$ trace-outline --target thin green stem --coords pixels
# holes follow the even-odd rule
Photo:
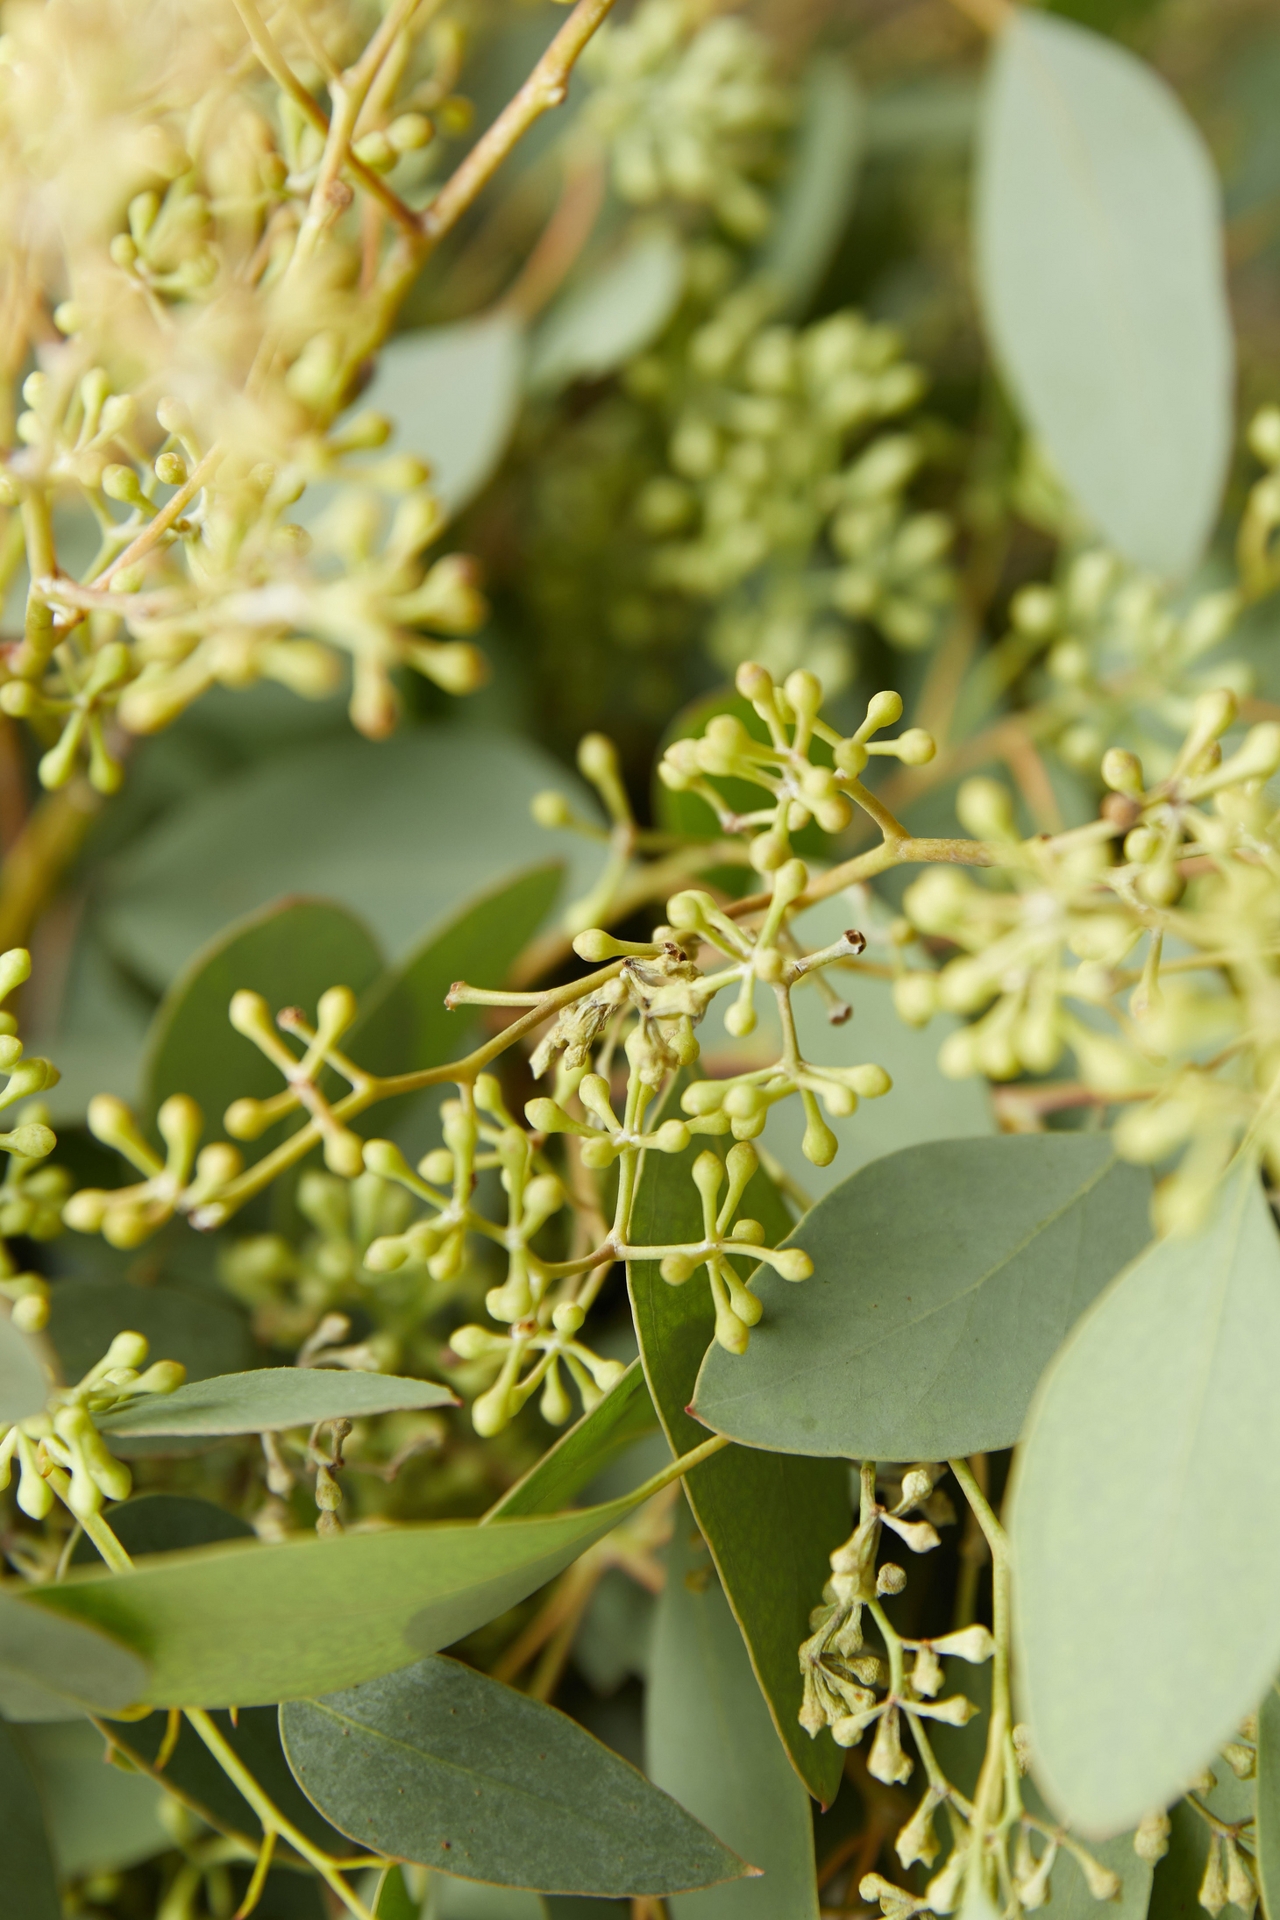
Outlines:
[[[133,1561],[101,1514],[82,1514],[70,1507],[71,1478],[61,1467],[50,1466],[44,1476],[59,1498],[70,1510],[112,1571],[125,1572],[132,1569]]]
[[[356,1920],[376,1920],[374,1916],[344,1880],[329,1856],[313,1845],[280,1811],[223,1737],[213,1720],[202,1708],[184,1708],[188,1721],[216,1761],[257,1815],[265,1834],[271,1832],[286,1840],[321,1876]]]

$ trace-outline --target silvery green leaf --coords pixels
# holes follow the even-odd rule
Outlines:
[[[992,341],[1028,424],[1042,441],[1054,466],[1105,539],[1135,564],[1165,575],[1184,576],[1200,559],[1217,515],[1233,434],[1233,349],[1226,301],[1219,191],[1205,143],[1174,94],[1152,70],[1117,43],[1046,12],[1011,7],[997,42],[984,108],[977,193],[978,277]]]
[[[434,1658],[352,1689],[284,1705],[280,1711],[281,1738],[295,1778],[324,1815],[358,1844],[394,1858],[434,1865],[446,1856],[451,1874],[496,1884],[577,1895],[658,1896],[737,1878],[747,1870],[742,1861],[675,1801],[559,1711],[454,1660]]]
[[[1280,1243],[1256,1173],[1247,1165],[1230,1179],[1211,1222],[1194,1238],[1161,1240],[1124,1272],[1073,1330],[1040,1385],[1018,1462],[1011,1506],[1021,1716],[1029,1722],[1036,1774],[1054,1809],[1088,1835],[1117,1833],[1175,1798],[1256,1705],[1280,1664]]]
[[[533,338],[527,377],[531,391],[553,392],[577,379],[599,379],[646,349],[664,328],[679,302],[684,282],[684,254],[675,236],[665,227],[653,227],[635,236],[612,258],[572,286],[548,312]]]
[[[667,1579],[655,1618],[646,1701],[646,1756],[651,1777],[761,1869],[764,1877],[679,1896],[670,1904],[676,1920],[817,1920],[818,1908],[810,1802],[776,1736],[742,1639],[707,1554],[693,1529],[689,1508],[680,1499],[667,1558]]]
[[[814,1260],[813,1277],[791,1284],[762,1269],[755,1284],[766,1314],[741,1357],[710,1346],[693,1397],[697,1418],[751,1447],[855,1458],[936,1460],[1010,1445],[1017,1439],[1039,1376],[1075,1320],[1148,1237],[1149,1176],[1118,1161],[1105,1135],[1045,1134],[928,1142],[872,1161],[837,1187],[806,1215],[790,1238]]]
[[[359,411],[372,409],[388,416],[395,425],[394,449],[419,456],[432,467],[431,487],[454,515],[490,480],[505,451],[518,414],[525,347],[522,324],[512,311],[502,309],[452,325],[414,330],[396,335],[380,351],[375,377],[359,399]]]
[[[107,1437],[200,1437],[269,1432],[340,1419],[358,1419],[393,1411],[457,1405],[456,1395],[438,1383],[341,1368],[260,1368],[188,1383],[172,1393],[143,1396],[121,1410],[100,1415],[96,1423]]]

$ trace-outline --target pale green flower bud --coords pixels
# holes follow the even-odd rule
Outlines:
[[[901,1019],[912,1027],[924,1027],[937,1011],[938,1000],[936,977],[931,972],[913,971],[901,974],[893,981],[892,992],[895,1009]]]
[[[1171,1823],[1167,1812],[1159,1811],[1144,1816],[1135,1831],[1133,1841],[1134,1850],[1138,1857],[1154,1867],[1168,1853],[1171,1830]]]
[[[997,781],[984,777],[974,777],[963,782],[956,797],[956,813],[962,825],[977,838],[1007,841],[1016,837],[1013,803],[1007,788]]]

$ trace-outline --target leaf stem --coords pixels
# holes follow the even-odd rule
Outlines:
[[[344,1880],[329,1856],[315,1846],[281,1813],[250,1771],[244,1766],[209,1715],[202,1709],[187,1706],[184,1710],[189,1722],[216,1761],[257,1815],[265,1835],[271,1833],[286,1840],[321,1876],[356,1920],[376,1920],[374,1916]]]

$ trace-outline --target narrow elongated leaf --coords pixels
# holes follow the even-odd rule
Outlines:
[[[16,1736],[40,1789],[58,1871],[65,1876],[119,1870],[172,1847],[172,1839],[159,1817],[163,1790],[144,1775],[104,1764],[104,1736],[85,1719],[78,1722],[27,1726]]]
[[[588,1482],[634,1443],[656,1429],[658,1420],[641,1362],[637,1359],[591,1412],[582,1416],[484,1516],[486,1522],[521,1514],[548,1513],[563,1509]]]
[[[1256,1855],[1258,1881],[1266,1920],[1275,1920],[1280,1914],[1280,1691],[1273,1685],[1267,1689],[1260,1705],[1257,1754]]]
[[[813,1742],[797,1723],[803,1688],[796,1653],[829,1572],[828,1555],[850,1531],[847,1471],[842,1464],[733,1447],[693,1469],[686,1481],[690,1504],[711,1550],[780,1739],[809,1791],[825,1806],[835,1797],[843,1759],[826,1730]],[[634,1262],[628,1274],[634,1317],[653,1401],[673,1451],[686,1451],[706,1436],[686,1412],[700,1363],[713,1338],[714,1315],[705,1274],[700,1271],[679,1288],[662,1281],[656,1262]],[[686,1155],[647,1155],[632,1218],[634,1244],[662,1244],[701,1237],[701,1204],[690,1176],[693,1148]],[[744,1198],[744,1209],[780,1239],[790,1225],[775,1188],[758,1173]]]
[[[766,1313],[743,1357],[709,1349],[693,1406],[702,1421],[754,1446],[854,1458],[939,1459],[1010,1445],[1018,1436],[1039,1375],[1074,1322],[1109,1280],[1148,1241],[1149,1176],[1117,1161],[1105,1136],[1064,1134],[998,1137],[923,1144],[873,1162],[845,1181],[807,1215],[792,1237],[815,1261],[813,1278],[794,1286],[763,1272],[757,1285]]]
[[[457,1398],[448,1388],[433,1382],[336,1368],[265,1368],[187,1384],[168,1395],[148,1396],[120,1412],[100,1416],[99,1429],[109,1436],[195,1437],[267,1432],[343,1418],[356,1419],[393,1411],[457,1405]]]
[[[545,831],[529,815],[533,794],[552,785],[565,792],[582,818],[596,819],[600,809],[589,788],[558,762],[516,736],[476,729],[415,728],[383,743],[344,738],[281,751],[200,792],[135,839],[112,868],[101,923],[113,952],[139,977],[163,990],[206,942],[220,940],[229,921],[302,894],[331,898],[362,919],[389,954],[411,951],[424,932],[473,901],[479,891],[540,862],[564,860],[571,897],[587,891],[602,864],[600,847],[566,830]]]
[[[359,995],[378,977],[384,963],[377,944],[362,922],[343,908],[324,900],[294,899],[253,914],[201,950],[170,989],[157,1013],[148,1044],[144,1104],[149,1118],[171,1093],[188,1093],[200,1103],[212,1134],[221,1138],[223,1112],[238,1096],[266,1097],[282,1090],[281,1075],[252,1042],[231,1028],[227,1015],[233,993],[244,988],[262,994],[273,1015],[283,1007],[297,1005],[312,1019],[319,995],[330,986],[343,984]]]
[[[50,1382],[35,1343],[14,1325],[7,1310],[0,1309],[0,1427],[6,1426],[42,1411],[49,1396]]]
[[[604,1505],[560,1516],[510,1520],[484,1527],[471,1523],[430,1523],[322,1539],[312,1534],[271,1546],[245,1541],[160,1556],[127,1572],[108,1575],[73,1571],[62,1583],[30,1591],[9,1603],[44,1628],[65,1620],[101,1625],[126,1643],[145,1649],[153,1672],[130,1696],[153,1705],[252,1705],[312,1695],[370,1680],[451,1644],[546,1583],[629,1513],[644,1495],[642,1491]]]
[[[0,1721],[0,1804],[3,1808],[5,1901],[22,1920],[62,1920],[63,1913],[52,1849],[45,1825],[39,1790],[12,1732]]]
[[[667,1559],[667,1583],[658,1605],[646,1702],[646,1757],[650,1775],[698,1817],[721,1832],[763,1872],[763,1878],[680,1897],[672,1903],[676,1920],[818,1920],[811,1812],[807,1796],[771,1733],[768,1713],[731,1613],[681,1502]]]
[[[1249,1168],[1229,1181],[1211,1224],[1193,1238],[1160,1242],[1135,1263],[1080,1322],[1049,1370],[1036,1397],[1016,1473],[1012,1526],[1020,1684],[1038,1774],[1049,1801],[1086,1834],[1116,1833],[1176,1796],[1257,1703],[1280,1663],[1280,1243],[1258,1179]]]
[[[27,1604],[27,1590],[8,1588],[0,1596],[0,1712],[13,1721],[50,1720],[70,1717],[87,1707],[102,1711],[119,1710],[143,1698],[148,1676],[147,1662],[138,1651],[90,1623],[64,1619]]]
[[[1139,566],[1174,576],[1188,572],[1203,552],[1217,513],[1233,432],[1231,332],[1226,305],[1218,189],[1205,144],[1175,96],[1153,71],[1119,45],[1044,12],[1011,8],[998,41],[983,114],[977,205],[979,281],[990,330],[1021,407],[1065,481],[1107,540]]]
[[[434,1658],[357,1688],[281,1707],[281,1735],[289,1762],[301,1786],[332,1822],[358,1843],[401,1859],[436,1865],[444,1855],[454,1875],[505,1885],[578,1895],[657,1896],[737,1877],[745,1864],[677,1804],[565,1715],[450,1659]]]
[[[805,75],[801,120],[792,169],[783,187],[773,225],[757,257],[758,271],[777,285],[786,317],[802,318],[819,287],[852,208],[866,132],[866,103],[852,73],[828,50],[812,63]]]
[[[660,226],[640,234],[590,277],[584,278],[560,299],[542,322],[535,337],[527,378],[531,390],[553,393],[575,379],[599,379],[648,347],[663,329],[680,301],[685,271],[683,249],[672,233]]]
[[[447,1008],[444,1003],[451,984],[460,979],[497,988],[503,984],[514,961],[548,915],[563,881],[564,869],[560,862],[547,862],[482,893],[425,936],[397,966],[388,972],[370,993],[348,1043],[353,1059],[376,1074],[391,1074],[435,1066],[456,1057],[472,1010]],[[386,1115],[384,1104],[375,1112]]]

